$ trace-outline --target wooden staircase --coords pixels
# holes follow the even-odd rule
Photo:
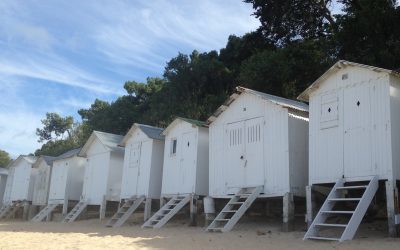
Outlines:
[[[210,232],[227,232],[231,230],[260,194],[263,189],[262,185],[257,187],[253,187],[245,188],[240,189],[238,193],[234,195],[214,220],[207,228],[206,230]]]
[[[83,200],[81,200],[66,216],[62,221],[64,223],[69,223],[75,221],[78,217],[84,210],[88,205],[88,202]]]
[[[144,196],[134,199],[129,199],[125,201],[123,205],[119,208],[116,214],[110,219],[106,225],[108,227],[118,227],[122,226],[139,206],[144,202],[146,198]]]
[[[35,216],[30,220],[33,222],[39,222],[43,221],[46,217],[50,215],[53,210],[54,212],[55,208],[60,204],[49,204],[44,208]]]
[[[142,225],[142,228],[160,228],[164,225],[175,215],[189,202],[191,198],[190,194],[186,195],[179,195],[175,196],[172,198],[158,211],[148,220]]]
[[[328,196],[304,237],[304,241],[306,239],[339,241],[351,240],[354,236],[371,202],[378,188],[378,177],[376,176],[364,185],[351,185],[351,183],[346,183],[344,179],[339,179],[334,186]],[[351,202],[356,203],[355,209],[338,210],[334,209],[338,203]],[[332,216],[344,217],[349,222],[340,224],[327,222]],[[324,230],[322,230],[328,228],[333,228],[337,229],[339,236],[328,236],[324,235]],[[352,190],[362,192],[362,197],[344,197],[344,192],[348,192]]]
[[[11,204],[3,206],[0,210],[0,219],[6,219],[12,216],[17,210],[19,208],[23,205],[23,202],[17,201]]]

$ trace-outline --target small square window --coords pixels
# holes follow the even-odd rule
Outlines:
[[[171,139],[170,151],[170,155],[173,156],[177,155],[176,154],[177,146],[177,140],[178,139],[175,138]]]

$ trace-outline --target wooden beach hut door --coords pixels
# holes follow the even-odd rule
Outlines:
[[[179,169],[177,185],[178,185],[177,190],[183,190],[184,193],[194,192],[196,171],[196,132],[189,132],[182,135],[181,152],[180,169]]]
[[[264,184],[263,155],[263,118],[260,117],[238,122],[227,124],[226,134],[225,138],[227,169],[226,167],[227,185],[228,188],[250,187],[262,185]]]
[[[226,162],[225,173],[227,180],[226,184],[228,189],[233,188],[237,188],[242,187],[246,184],[243,181],[244,173],[245,158],[244,133],[244,121],[239,121],[241,122],[236,122],[227,124],[226,129],[225,137],[226,153],[225,158]]]
[[[344,91],[344,172],[344,177],[361,177],[374,175],[371,160],[371,133],[370,129],[371,119],[370,120],[371,112],[371,107],[370,88],[367,83],[355,86]]]
[[[130,154],[128,176],[132,177],[126,180],[133,184],[131,185],[130,185],[135,195],[137,195],[140,187],[139,186],[140,174],[140,169],[141,149],[141,142],[139,142],[131,145]]]
[[[264,137],[263,136],[263,118],[261,117],[250,119],[245,121],[245,163],[244,167],[245,175],[245,183],[246,187],[251,187],[260,186],[264,185],[264,166],[263,161],[264,157],[263,146]]]
[[[52,173],[53,177],[52,180],[55,183],[51,183],[51,186],[52,198],[56,200],[63,200],[69,197],[65,197],[66,193],[67,180],[68,174],[68,164],[66,161],[64,164],[56,167],[53,167]]]

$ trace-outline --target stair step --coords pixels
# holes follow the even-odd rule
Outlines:
[[[365,189],[369,186],[365,185],[360,185],[362,186],[348,186],[336,187],[336,190],[340,190],[351,189]]]
[[[329,240],[337,240],[341,242],[347,240],[353,239],[362,220],[378,189],[379,183],[379,176],[374,176],[367,185],[363,185],[345,186],[345,179],[338,179],[333,188],[329,194],[327,199],[322,206],[319,212],[304,237],[304,239]],[[332,238],[322,237],[314,234],[319,231],[317,227],[330,227],[345,228],[345,229],[339,238]],[[326,214],[347,214],[351,216],[347,224],[335,224],[325,223],[327,219]],[[335,192],[339,190],[350,190],[353,189],[359,189],[363,190],[362,197],[356,198],[339,198]],[[356,206],[353,211],[345,211],[333,210],[335,203],[333,203],[342,201],[357,201]]]
[[[328,227],[344,227],[344,228],[348,225],[346,224],[332,224],[322,223],[319,223],[315,224],[315,226]]]
[[[355,212],[353,211],[321,211],[321,213],[336,214],[352,214]]]
[[[316,236],[312,236],[308,237],[308,239],[321,240],[335,241],[339,241],[341,239],[337,238],[322,237]]]
[[[327,200],[331,201],[359,201],[362,199],[360,198],[331,198]]]
[[[145,227],[159,228],[163,226],[165,224],[176,214],[190,201],[190,195],[186,195],[188,196],[178,196],[172,197],[170,201],[169,201],[146,222],[142,225],[142,228]]]
[[[263,187],[258,187],[256,188],[252,188],[252,193],[246,193],[250,192],[250,188],[244,188],[240,189],[238,193],[232,196],[231,200],[229,201],[216,218],[209,226],[206,231],[215,231],[217,230],[223,232],[230,231],[235,225],[254,201],[259,195]],[[220,221],[225,223],[223,227],[219,227]],[[233,208],[232,205],[240,205],[240,206]],[[238,201],[242,199],[244,201]],[[231,216],[227,214],[233,215]],[[226,216],[227,218],[223,218]]]

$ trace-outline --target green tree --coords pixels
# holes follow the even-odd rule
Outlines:
[[[318,78],[335,60],[328,57],[332,53],[328,42],[310,41],[299,41],[293,43],[289,46],[272,51],[268,50],[263,51],[254,55],[242,63],[239,77],[239,81],[243,85],[250,88],[256,89],[263,92],[294,99],[298,96],[298,94],[308,87],[309,83]]]
[[[4,151],[5,150],[0,150],[0,167],[4,167],[3,168],[8,166],[8,165],[12,160],[8,152]]]
[[[259,29],[267,40],[272,42],[277,45],[282,46],[295,40],[312,39],[323,37],[329,35],[337,30],[337,25],[329,7],[333,1],[331,0],[245,0],[245,2],[252,4],[254,9],[254,15],[260,20],[261,24]]]
[[[82,146],[88,137],[89,131],[85,126],[75,122],[72,116],[62,117],[56,113],[47,113],[46,118],[41,121],[43,125],[43,128],[38,128],[36,133],[39,138],[37,142],[44,142],[41,148],[35,151],[36,156],[42,155],[57,156],[67,151],[77,147]]]
[[[115,101],[110,103],[96,99],[89,109],[81,109],[78,112],[82,118],[83,123],[89,131],[96,130],[118,134],[125,134],[135,121],[136,122],[154,124],[154,121],[150,111],[151,105],[151,98],[162,89],[165,82],[162,78],[148,78],[146,83],[138,83],[134,81],[129,81],[124,84],[124,87],[128,94],[120,97]]]
[[[343,0],[345,14],[339,16],[338,23],[341,28],[337,35],[337,41],[339,54],[339,58],[366,64],[378,66],[391,69],[396,69],[400,67],[400,8],[395,0],[359,0],[357,1]]]
[[[69,116],[68,116],[64,118],[59,115],[60,114],[54,113],[46,113],[46,118],[42,120],[41,121],[43,125],[43,128],[37,128],[36,131],[36,135],[39,137],[38,142],[42,142],[60,138],[64,138],[64,137],[67,133],[67,136],[71,136],[71,131],[73,127],[73,123],[74,123],[73,117]]]

